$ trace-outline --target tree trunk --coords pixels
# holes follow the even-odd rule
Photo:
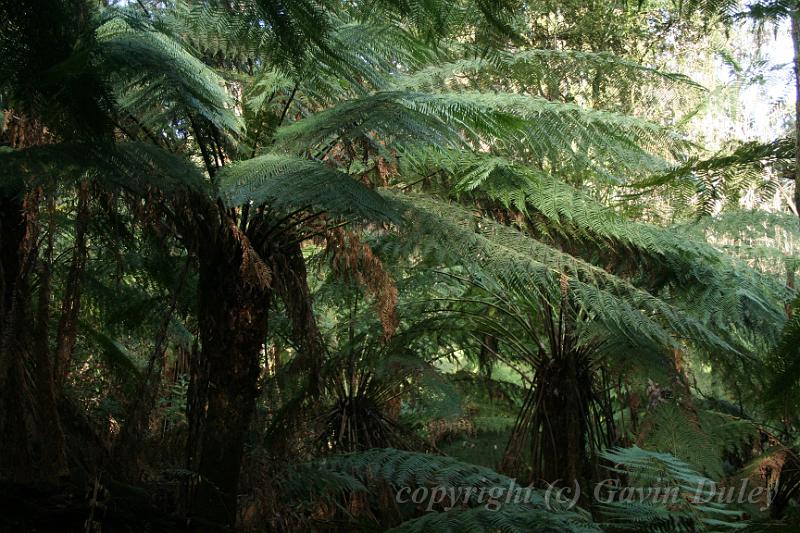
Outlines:
[[[137,387],[136,395],[128,409],[127,418],[121,431],[115,449],[116,461],[119,466],[119,470],[125,478],[135,482],[140,479],[140,454],[143,437],[148,434],[151,415],[156,406],[158,394],[162,381],[162,377],[165,370],[164,357],[166,352],[168,331],[176,308],[179,295],[182,291],[191,261],[188,256],[181,272],[160,325],[156,333],[154,345],[146,368]]]
[[[81,281],[87,258],[86,233],[89,220],[88,202],[89,196],[89,183],[85,179],[79,186],[77,212],[75,227],[75,240],[72,260],[67,278],[65,293],[57,331],[55,359],[55,378],[58,385],[62,384],[69,371],[69,367],[77,336],[77,327],[80,310],[81,288]]]
[[[519,463],[524,461],[525,442],[530,441],[530,470],[525,473],[531,482],[559,483],[570,490],[575,482],[586,488],[594,476],[594,443],[590,441],[592,434],[594,391],[595,385],[589,346],[578,346],[575,330],[577,312],[570,300],[568,280],[562,275],[561,282],[562,300],[558,312],[548,303],[544,302],[545,329],[548,334],[549,351],[539,344],[538,362],[534,366],[535,375],[507,447],[503,467],[519,470]]]
[[[253,256],[245,236],[236,234],[235,226],[219,226],[214,235],[199,242],[199,324],[201,349],[190,365],[188,465],[198,476],[197,482],[190,488],[190,510],[196,529],[212,531],[235,523],[238,481],[246,436],[257,398],[262,348],[266,333],[270,291],[263,277],[264,269],[256,269],[256,276],[251,269],[253,261],[261,261]]]
[[[593,465],[590,451],[589,432],[592,386],[592,374],[580,354],[566,352],[551,360],[536,371],[536,375],[524,403],[508,444],[501,467],[504,472],[530,482],[558,483],[561,487],[572,488],[572,484],[577,481],[582,487],[593,478]],[[526,442],[529,442],[530,462],[526,461]]]
[[[0,304],[0,451],[0,474],[20,482],[55,481],[67,472],[64,443],[55,400],[58,393],[54,383],[48,333],[50,258],[39,264],[37,243],[39,224],[37,217],[40,192],[27,193],[22,183],[17,189],[7,188],[0,191],[0,281],[2,296]],[[47,136],[40,123],[5,112],[1,140],[17,149],[47,142]],[[37,312],[35,317],[32,307],[31,279],[38,263],[41,268]],[[51,218],[50,237],[55,229]]]
[[[576,357],[572,354],[566,354],[561,360],[557,361],[542,373],[541,378],[536,380],[534,387],[542,393],[540,399],[538,446],[534,448],[534,472],[547,482],[554,482],[560,479],[569,483],[573,481],[586,482],[591,476],[587,450],[588,444],[588,419],[590,406],[591,382],[588,378],[587,368],[580,368]]]
[[[25,242],[27,226],[21,196],[11,193],[0,198],[0,265],[2,269],[2,297],[0,331],[0,449],[4,450],[0,455],[0,474],[18,481],[27,481],[32,478],[34,462],[29,444],[29,433],[26,422],[30,418],[32,405],[25,366],[30,348],[28,335],[21,331],[21,324],[29,324],[32,317],[29,311],[30,292],[28,278],[29,272]]]
[[[486,378],[487,386],[491,388],[493,384],[491,380],[494,363],[498,356],[499,350],[499,343],[498,338],[490,334],[484,334],[480,347],[478,359],[479,372]]]
[[[48,199],[48,224],[47,245],[40,262],[40,269],[36,318],[34,325],[33,354],[34,382],[36,393],[36,420],[38,439],[36,443],[40,448],[37,454],[40,471],[52,481],[68,474],[65,451],[65,444],[57,409],[57,390],[53,372],[50,350],[49,323],[50,322],[51,270],[53,259],[55,224],[55,202],[52,198]]]
[[[312,396],[318,395],[320,390],[319,375],[325,349],[325,345],[318,327],[314,313],[311,292],[308,286],[306,267],[300,244],[296,242],[283,247],[283,254],[273,259],[275,274],[275,287],[286,307],[292,327],[291,336],[298,349],[298,355],[292,364],[300,371],[308,374],[308,393]],[[286,238],[294,239],[294,235],[289,234]]]
[[[794,198],[797,209],[798,215],[800,215],[800,10],[793,9],[790,16],[791,20],[791,33],[794,51],[794,66],[796,98],[795,105],[795,188]]]

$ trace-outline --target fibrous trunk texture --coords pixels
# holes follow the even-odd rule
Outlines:
[[[188,458],[189,468],[197,474],[197,479],[190,491],[190,512],[198,528],[212,530],[219,525],[232,525],[235,521],[238,482],[246,435],[254,410],[257,396],[261,357],[266,333],[270,291],[263,268],[252,268],[251,262],[261,260],[248,256],[252,250],[244,237],[228,226],[219,228],[213,237],[199,244],[199,326],[201,349],[190,365],[189,417],[190,427]]]
[[[38,214],[42,190],[28,192],[22,184],[0,190],[0,290],[2,297],[0,304],[0,451],[0,475],[24,483],[39,481],[55,482],[67,473],[64,439],[56,405],[57,395],[48,340],[50,277],[52,242],[48,245],[46,257],[40,261],[38,250],[40,224]],[[24,119],[9,111],[4,114],[1,140],[15,148],[23,148],[45,142],[44,128],[34,121]],[[39,279],[37,305],[34,313],[32,285],[38,269]],[[52,239],[52,222],[47,239]]]

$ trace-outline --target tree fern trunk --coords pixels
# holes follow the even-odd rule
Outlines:
[[[593,461],[591,456],[589,438],[590,434],[592,391],[593,386],[591,370],[585,364],[585,358],[576,353],[566,352],[543,363],[541,368],[537,369],[535,378],[516,423],[506,450],[501,470],[520,479],[535,483],[557,483],[561,486],[571,488],[575,480],[583,486],[593,477]]]
[[[286,307],[292,327],[291,333],[292,339],[299,348],[298,356],[293,364],[300,370],[307,373],[309,394],[315,395],[319,393],[320,367],[325,347],[313,310],[312,296],[308,285],[305,261],[299,242],[294,242],[283,247],[283,253],[272,260],[275,267],[275,287]],[[285,238],[294,240],[294,235],[288,234]]]
[[[54,383],[48,337],[50,258],[46,257],[44,263],[39,263],[37,243],[39,227],[37,217],[40,191],[28,194],[21,183],[18,189],[4,189],[0,198],[0,280],[2,295],[0,311],[0,474],[24,483],[40,480],[55,481],[67,472],[63,435],[56,405],[57,390]],[[47,142],[46,130],[40,123],[8,112],[0,139],[14,148],[23,148]],[[37,264],[41,266],[37,311],[34,316],[31,285]],[[49,239],[54,231],[52,218]]]
[[[533,451],[534,465],[534,475],[545,481],[551,483],[561,480],[569,484],[574,481],[585,482],[590,478],[591,466],[587,450],[587,441],[589,432],[590,398],[592,387],[591,377],[587,369],[582,367],[579,358],[576,354],[568,353],[555,360],[545,371],[538,375],[534,385],[540,394],[536,425],[540,435],[539,444]]]
[[[24,481],[31,476],[33,465],[32,451],[28,445],[28,433],[26,422],[30,415],[31,399],[26,377],[25,364],[26,354],[29,350],[28,335],[20,334],[20,326],[31,320],[29,309],[30,290],[27,281],[28,274],[25,260],[24,246],[26,231],[26,224],[22,198],[12,193],[0,199],[0,262],[2,278],[2,300],[0,330],[0,449],[4,450],[0,455],[0,473],[15,480]]]
[[[190,496],[190,512],[201,530],[212,530],[217,526],[234,524],[236,515],[236,496],[246,434],[253,414],[258,391],[259,363],[266,332],[270,289],[246,274],[247,262],[241,238],[237,238],[228,227],[220,227],[216,235],[199,245],[199,327],[202,348],[191,363],[189,419],[190,426],[188,457],[189,468],[199,476]]]

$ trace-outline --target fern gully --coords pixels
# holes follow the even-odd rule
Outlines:
[[[730,21],[731,2],[565,2],[251,0],[153,1],[26,0],[0,3],[0,418],[0,525],[16,530],[397,531],[690,531],[742,528],[747,515],[791,522],[798,498],[796,305],[797,227],[786,203],[786,165],[796,157],[792,135],[705,151],[686,127],[715,96],[684,73],[683,51],[698,70],[717,70]],[[549,505],[546,486],[557,483],[589,488],[606,476],[628,489],[669,488],[683,496],[671,505],[595,498],[589,489],[572,505]],[[749,507],[688,501],[690,484],[733,480],[771,490],[774,499]],[[496,495],[516,484],[531,485],[525,502],[500,502]],[[749,10],[796,14],[780,2]],[[445,491],[467,496],[444,502]],[[429,501],[403,495],[436,494]]]

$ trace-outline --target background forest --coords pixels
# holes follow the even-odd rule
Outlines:
[[[800,49],[800,16],[795,0],[748,4],[725,1],[309,0],[0,0],[0,531],[657,531],[800,530],[800,308],[794,277],[800,256],[797,56]],[[674,489],[672,502],[624,498],[621,490]],[[458,501],[410,498],[409,494],[475,489]],[[500,499],[512,482],[532,488],[524,502]],[[713,499],[720,488],[745,486],[751,498]]]

